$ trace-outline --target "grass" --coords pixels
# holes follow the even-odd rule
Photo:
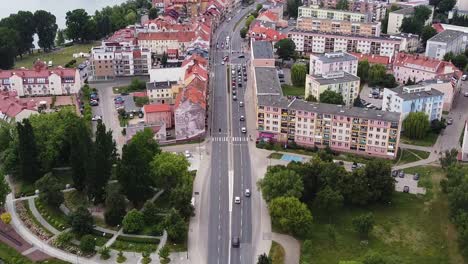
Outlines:
[[[59,65],[63,66],[75,58],[73,58],[73,53],[81,53],[79,52],[89,53],[92,47],[98,45],[97,43],[90,43],[88,44],[76,44],[72,46],[63,48],[59,50],[48,53],[35,53],[28,55],[23,56],[23,58],[16,61],[15,68],[25,67],[28,68],[32,68],[34,62],[38,59],[45,61],[52,61],[55,67]],[[77,63],[75,65],[79,64],[85,60],[85,58],[76,58]]]
[[[70,263],[57,259],[51,259],[39,262],[34,262],[30,260],[29,259],[18,252],[13,248],[5,244],[1,243],[0,244],[0,260],[5,262],[6,263],[19,263],[28,264],[32,263],[45,264],[45,263],[50,264],[65,264]]]
[[[183,252],[188,251],[187,244],[186,240],[184,243],[174,243],[170,241],[169,240],[166,244],[167,247],[169,248],[170,252]]]
[[[108,240],[113,236],[111,235],[110,237],[106,235],[107,236],[98,235],[98,232],[92,234],[88,234],[88,235],[93,237],[94,238],[96,242],[96,246],[101,247],[105,245]],[[79,237],[75,235],[75,239],[80,240],[80,238]]]
[[[455,264],[465,263],[459,253],[454,232],[448,217],[448,205],[446,196],[441,192],[439,182],[444,176],[443,169],[427,166],[413,168],[407,172],[421,172],[421,179],[419,184],[429,189],[431,194],[421,195],[414,195],[402,193],[395,193],[393,201],[387,205],[376,205],[360,208],[346,206],[334,214],[331,218],[331,223],[334,227],[336,240],[331,239],[327,227],[329,223],[329,217],[320,212],[317,208],[312,208],[314,215],[314,221],[312,230],[303,243],[301,251],[302,263],[327,264],[336,264],[342,260],[361,260],[364,255],[371,250],[379,252],[383,255],[396,257],[396,263]],[[352,226],[352,218],[363,213],[373,212],[375,219],[375,225],[367,243],[362,243]]]
[[[72,211],[74,211],[78,208],[82,206],[88,207],[89,203],[87,198],[86,195],[77,191],[70,191],[64,193],[64,203],[66,207]]]
[[[429,157],[430,153],[425,151],[409,149],[401,149],[399,153],[396,164],[400,165],[404,164],[418,161],[423,159],[427,159]]]
[[[285,252],[284,248],[281,245],[274,241],[272,241],[272,245],[270,249],[269,256],[272,260],[272,264],[284,264]]]
[[[140,242],[134,238],[131,238],[130,237],[131,241],[127,241],[129,237],[122,236],[118,236],[116,240],[111,246],[112,249],[135,252],[143,252],[149,250],[152,252],[156,251],[159,241],[158,239],[154,239],[154,243],[148,243],[146,239],[142,242]]]
[[[23,196],[30,196],[35,194],[36,189],[33,183],[31,183],[17,179],[14,179],[15,183],[15,197],[17,198]],[[66,184],[72,184],[73,182],[71,176],[71,170],[61,170],[53,169],[52,171],[53,175],[57,178],[60,184],[65,188]]]
[[[106,224],[104,219],[99,217],[93,217],[96,227],[97,226],[112,230],[117,231],[119,228],[116,226],[110,226]]]
[[[47,222],[59,231],[64,230],[69,227],[68,219],[67,217],[60,209],[51,207],[42,203],[39,199],[35,199],[35,204],[39,212]]]
[[[410,139],[403,134],[400,139],[400,142],[405,144],[421,146],[433,146],[437,140],[438,136],[439,135],[431,132],[429,132],[427,136],[425,138],[416,140],[414,139]]]
[[[275,152],[273,153],[272,153],[266,158],[273,159],[281,159],[283,155],[283,154]]]
[[[305,87],[303,86],[296,86],[284,84],[281,85],[282,91],[284,96],[300,96],[304,97],[305,95]]]

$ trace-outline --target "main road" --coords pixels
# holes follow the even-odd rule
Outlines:
[[[245,116],[245,109],[239,105],[244,95],[245,83],[237,91],[238,101],[232,100],[232,91],[229,78],[227,74],[228,68],[228,63],[222,63],[224,56],[238,57],[241,43],[238,29],[234,32],[237,22],[243,18],[251,9],[251,8],[233,12],[232,19],[220,25],[214,37],[213,48],[218,44],[218,49],[212,49],[211,80],[212,84],[211,103],[211,121],[210,128],[212,141],[210,181],[210,201],[208,239],[208,264],[251,263],[253,258],[251,250],[251,243],[252,239],[251,228],[252,224],[250,199],[244,196],[245,189],[251,189],[251,167],[248,146],[248,136],[240,131],[244,124],[239,121],[241,115]],[[240,248],[232,248],[231,243],[232,237],[240,237]],[[234,196],[241,196],[241,204],[234,204]],[[230,45],[226,45],[226,36],[230,37]],[[237,60],[237,63],[245,64],[245,60]],[[237,67],[234,76],[237,80]],[[243,27],[242,23],[237,27]],[[224,48],[220,47],[223,42]]]

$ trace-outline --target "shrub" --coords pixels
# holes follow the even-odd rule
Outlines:
[[[101,248],[99,252],[101,254],[100,258],[106,260],[110,258],[110,252],[109,248],[104,246],[104,247]]]
[[[122,263],[126,261],[126,257],[124,256],[122,251],[121,250],[118,252],[117,261],[116,259],[117,263]]]
[[[93,236],[91,235],[85,235],[81,238],[80,243],[80,250],[81,250],[86,253],[90,253],[94,252],[95,246],[96,246],[96,242]]]
[[[144,221],[143,214],[134,208],[133,210],[129,211],[123,220],[123,226],[124,232],[129,233],[134,233],[139,231],[143,229],[144,225]]]

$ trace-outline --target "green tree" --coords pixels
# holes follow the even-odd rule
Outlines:
[[[100,256],[101,254],[100,258],[104,260],[106,260],[110,258],[110,249],[108,247],[104,246],[99,250]]]
[[[269,202],[278,197],[291,197],[300,198],[304,189],[303,183],[300,175],[293,170],[283,169],[284,170],[276,171],[268,170],[264,178],[258,181],[258,186],[261,188],[263,197],[267,202]]]
[[[193,178],[190,173],[184,173],[180,181],[170,192],[170,205],[179,211],[180,214],[186,219],[193,215],[194,209],[191,202],[192,197],[193,185]]]
[[[36,32],[36,27],[34,19],[34,15],[28,11],[20,11],[16,14],[12,14],[8,17],[4,18],[0,21],[0,26],[8,28],[16,31],[16,37],[18,41],[16,43],[16,51],[15,55],[19,55],[21,56],[26,53],[31,51],[32,48],[34,48],[33,41],[33,37]]]
[[[361,100],[360,95],[357,96],[359,97],[356,97],[353,103],[353,106],[356,107],[364,107],[364,106]]]
[[[58,30],[57,33],[56,42],[56,46],[61,46],[65,44],[65,42],[64,31],[62,30]]]
[[[379,253],[377,252],[369,251],[364,257],[363,264],[387,264],[386,258]]]
[[[315,197],[315,202],[318,208],[319,208],[326,212],[329,216],[343,205],[343,197],[339,191],[332,190],[329,186],[325,186],[323,189],[318,192],[316,198]]]
[[[169,240],[175,243],[178,243],[183,242],[186,240],[188,231],[187,227],[183,218],[180,214],[176,209],[173,208],[169,210],[169,211],[166,215],[163,221],[163,225],[167,232]]]
[[[456,0],[441,0],[438,5],[438,11],[442,13],[445,13],[451,10],[452,10],[456,3]]]
[[[79,191],[84,191],[87,185],[87,179],[91,179],[96,175],[88,175],[91,168],[95,168],[95,164],[89,164],[92,159],[88,158],[92,153],[92,143],[91,136],[89,130],[83,122],[77,122],[71,126],[69,130],[70,154],[70,163],[72,171],[72,177],[74,184],[75,188]]]
[[[336,9],[341,10],[346,10],[347,12],[349,4],[347,0],[339,0],[337,4],[336,5]]]
[[[105,211],[104,215],[106,223],[111,226],[115,226],[121,224],[123,219],[126,214],[126,202],[125,198],[121,193],[120,189],[114,186],[108,186],[106,192]]]
[[[424,21],[419,20],[413,16],[409,17],[404,17],[402,23],[400,27],[400,31],[405,33],[420,34],[421,30],[424,25]]]
[[[52,173],[46,173],[43,177],[36,181],[35,185],[39,192],[39,199],[46,204],[51,206],[57,208],[64,202],[64,194],[60,191],[64,188],[60,184],[57,178],[52,175]]]
[[[291,68],[291,78],[293,85],[298,86],[304,86],[307,73],[306,66],[303,64],[299,63],[295,63]]]
[[[424,26],[421,32],[421,43],[424,45],[426,45],[427,40],[428,40],[437,34],[437,31],[430,25],[426,25],[428,26]]]
[[[248,28],[249,28],[251,24],[255,19],[256,18],[252,15],[248,16],[245,22],[245,27]]]
[[[288,37],[277,42],[274,47],[276,48],[276,52],[280,59],[281,58],[283,60],[288,60],[295,57],[296,51],[295,52],[296,47],[294,42],[290,39]]]
[[[384,65],[379,64],[375,64],[371,66],[370,65],[368,76],[368,81],[371,86],[381,85],[382,80],[384,79],[387,73],[386,74],[386,69]]]
[[[310,229],[312,222],[312,217],[311,213],[305,204],[300,202],[296,197],[279,197],[270,201],[269,205],[268,205],[273,225],[278,227],[280,230],[298,237],[305,236]]]
[[[455,56],[453,52],[448,52],[444,55],[443,60],[446,61],[451,61],[453,60]]]
[[[156,224],[159,217],[158,215],[159,211],[157,206],[152,202],[151,201],[147,201],[144,205],[142,211],[144,222],[148,225],[152,225]]]
[[[442,167],[446,169],[450,167],[452,165],[457,163],[458,159],[458,150],[456,149],[452,149],[450,150],[446,150],[440,158],[440,162]]]
[[[96,242],[93,236],[91,235],[85,235],[81,238],[80,243],[80,250],[84,252],[85,253],[90,253],[94,252],[96,244]]]
[[[69,216],[69,220],[72,231],[79,236],[82,236],[86,234],[90,234],[92,232],[94,223],[93,217],[86,207],[79,207],[76,211],[72,212]]]
[[[56,17],[52,13],[42,10],[37,10],[34,14],[34,22],[36,26],[36,31],[39,38],[38,44],[43,50],[47,51],[51,50],[54,46],[54,42],[57,32],[58,27],[56,23]]]
[[[158,9],[153,7],[149,10],[149,15],[148,13],[149,19],[156,19],[158,16]]]
[[[258,256],[257,264],[272,264],[272,262],[271,258],[265,253],[262,254]]]
[[[257,4],[256,7],[256,12],[258,13],[263,7],[263,5],[261,4]]]
[[[67,38],[72,40],[76,42],[80,41],[82,42],[89,39],[90,29],[89,25],[90,25],[91,18],[88,14],[84,9],[74,9],[76,10],[66,12],[66,25],[67,27],[66,32]]]
[[[356,205],[366,205],[369,203],[371,195],[369,188],[371,187],[367,175],[363,169],[355,169],[351,175],[345,178],[345,185],[347,188],[343,190],[346,202]]]
[[[175,187],[181,180],[184,174],[188,172],[188,169],[190,165],[186,158],[180,154],[176,154],[169,152],[162,152],[154,157],[151,163],[151,167],[154,181],[157,185],[166,190],[169,190]]]
[[[391,164],[387,161],[376,159],[372,159],[366,164],[365,168],[365,172],[368,179],[370,196],[370,200],[378,202],[385,204],[391,201],[395,188],[395,181],[391,174]]]
[[[40,178],[41,173],[38,161],[37,147],[36,143],[36,139],[29,119],[24,119],[21,123],[17,122],[17,130],[19,142],[18,145],[18,158],[19,178],[29,182],[33,182]]]
[[[403,122],[404,134],[411,139],[420,139],[424,138],[429,130],[430,126],[429,119],[428,121],[428,116],[423,112],[412,112],[407,116]]]
[[[334,104],[339,105],[344,105],[344,103],[343,98],[341,94],[331,90],[326,90],[320,94],[319,101],[322,103]]]
[[[170,261],[169,255],[170,251],[168,247],[167,246],[163,246],[165,247],[162,247],[158,253],[158,254],[160,258],[160,263],[165,264],[169,263]]]
[[[452,63],[458,68],[463,71],[465,68],[468,62],[468,58],[463,54],[458,54],[453,58]]]
[[[10,193],[10,189],[7,182],[6,183],[5,176],[2,174],[0,174],[0,206],[3,206],[5,203],[6,196]]]
[[[0,26],[0,68],[5,70],[10,69],[14,66],[15,58],[18,53],[18,48],[20,39],[16,31],[8,27]]]
[[[287,10],[287,14],[288,14],[290,18],[297,18],[298,14],[298,7],[302,5],[302,1],[300,0],[287,0],[286,4]]]
[[[372,213],[369,213],[354,217],[352,220],[353,227],[355,231],[359,233],[359,234],[363,239],[367,239],[374,226],[374,217]]]
[[[424,22],[429,19],[432,13],[432,10],[428,8],[428,7],[424,5],[422,5],[414,7],[414,11],[413,15],[416,19],[421,21]]]
[[[126,233],[135,233],[143,229],[144,225],[145,225],[144,218],[142,213],[135,209],[133,209],[127,213],[122,222],[124,231]]]
[[[381,82],[381,86],[388,88],[394,88],[398,86],[398,82],[397,84],[395,77],[391,74],[386,74],[382,80]]]
[[[362,83],[366,83],[368,81],[370,66],[369,62],[368,62],[366,58],[366,60],[358,62],[358,68],[357,73],[358,77],[360,77]]]
[[[248,31],[248,28],[244,27],[242,29],[241,27],[240,34],[241,38],[245,39],[247,35]]]

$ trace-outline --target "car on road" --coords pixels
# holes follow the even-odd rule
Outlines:
[[[246,133],[247,131],[245,127],[242,127],[241,130],[242,133]]]
[[[221,65],[224,65],[226,63],[223,61],[221,61]]]
[[[232,90],[232,94],[235,95],[236,95],[236,90]]]
[[[465,92],[464,95],[466,97],[468,97],[468,92]]]
[[[245,195],[246,197],[250,197],[251,195],[250,189],[245,189]]]
[[[404,171],[399,171],[398,177],[400,178],[404,178],[405,174]]]
[[[114,102],[117,104],[121,104],[124,103],[125,99],[124,98],[119,96],[119,97],[114,98]]]
[[[240,101],[239,104],[240,107],[243,107],[244,105],[243,101]]]
[[[245,55],[242,54],[237,57],[239,58],[245,58]]]
[[[236,196],[234,200],[235,204],[240,204],[241,202],[241,200],[239,196]]]
[[[409,193],[410,189],[409,186],[404,186],[403,191],[405,193]]]
[[[102,117],[99,115],[95,115],[92,117],[92,121],[95,121],[102,120]]]
[[[447,125],[449,125],[453,124],[453,118],[448,118],[447,121]]]
[[[244,82],[247,82],[247,77],[245,75],[244,79]]]
[[[242,88],[242,83],[239,83],[238,86],[240,88]]]
[[[413,176],[413,180],[415,180],[415,181],[419,180],[420,177],[418,173],[415,173]]]
[[[231,98],[235,101],[237,101],[237,97],[235,96],[234,96]]]
[[[90,94],[90,99],[93,100],[99,101],[99,97],[97,93],[95,92],[94,92]]]
[[[227,62],[229,58],[229,56],[224,56],[223,59],[224,62]]]
[[[244,121],[245,119],[245,118],[242,114],[240,117],[240,121]]]
[[[95,100],[91,100],[90,102],[90,106],[98,106],[99,104],[99,102]]]
[[[241,247],[240,246],[240,242],[239,237],[235,236],[232,238],[232,247],[237,248]]]

